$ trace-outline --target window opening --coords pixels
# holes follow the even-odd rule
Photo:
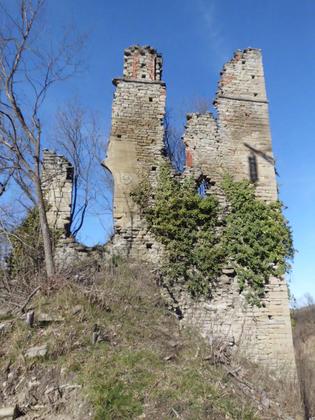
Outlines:
[[[207,191],[209,188],[209,183],[206,178],[203,177],[199,179],[197,189],[198,194],[203,198],[206,197],[207,193]]]
[[[257,160],[256,156],[252,154],[248,157],[249,167],[249,171],[250,181],[254,183],[258,181],[258,171]]]

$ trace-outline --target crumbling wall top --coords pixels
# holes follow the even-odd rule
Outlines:
[[[124,50],[124,70],[123,75],[125,79],[147,81],[161,81],[162,75],[162,56],[153,48],[149,46],[143,46],[136,45],[132,46]]]
[[[257,102],[267,102],[267,97],[266,95],[261,49],[248,48],[243,50],[238,50],[234,53],[234,57],[230,61],[225,64],[221,73],[221,78],[218,87],[216,98],[216,100],[223,98]]]
[[[51,229],[61,229],[66,237],[70,234],[69,230],[70,226],[73,176],[74,169],[70,162],[65,157],[54,152],[46,149],[43,152],[43,162],[42,185],[44,195],[48,205],[47,216],[48,222]]]
[[[46,175],[55,175],[56,171],[60,176],[62,172],[68,179],[72,179],[73,175],[73,167],[69,161],[62,155],[59,155],[55,152],[44,148],[43,153],[43,162]]]

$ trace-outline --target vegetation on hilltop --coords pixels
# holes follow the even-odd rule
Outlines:
[[[296,355],[296,359],[300,384],[303,405],[305,410],[305,418],[315,418],[315,355],[314,351],[315,345],[315,302],[311,299],[307,305],[300,308],[293,309],[291,313],[293,328],[293,336]]]
[[[52,420],[57,413],[67,415],[71,418],[87,418],[91,412],[94,419],[133,419],[137,418],[164,419],[172,418],[191,419],[213,418],[218,419],[238,419],[283,418],[280,410],[296,413],[298,409],[292,402],[292,390],[287,394],[283,383],[266,377],[259,370],[259,376],[252,376],[256,368],[239,364],[231,359],[228,348],[220,343],[207,344],[198,335],[180,327],[174,315],[168,311],[148,267],[145,271],[139,264],[116,263],[103,269],[92,262],[86,266],[80,266],[70,276],[57,278],[52,282],[45,282],[25,307],[25,312],[34,311],[35,319],[33,326],[28,326],[18,310],[12,310],[3,319],[5,340],[1,340],[0,348],[1,356],[0,369],[4,379],[4,385],[0,391],[0,401],[3,406],[18,401],[20,409],[32,419],[35,414]],[[27,351],[37,346],[44,346],[47,350],[44,356],[27,358]],[[281,405],[281,410],[268,395],[273,392],[276,383],[278,391],[276,397]]]

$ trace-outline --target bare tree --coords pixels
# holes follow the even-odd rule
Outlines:
[[[0,11],[6,18],[6,23],[0,31],[0,140],[1,159],[0,163],[5,182],[1,181],[5,188],[13,176],[15,188],[20,188],[31,203],[38,208],[41,232],[44,246],[46,271],[48,276],[52,276],[55,272],[52,248],[52,242],[48,225],[41,177],[42,165],[43,127],[40,116],[41,110],[50,89],[55,83],[65,80],[76,72],[79,64],[76,55],[81,41],[71,39],[66,35],[57,47],[40,45],[37,30],[45,0],[18,0],[16,4],[16,14],[10,14],[0,1]]]
[[[177,171],[181,171],[183,167],[184,161],[184,151],[185,147],[182,139],[182,135],[180,131],[176,127],[172,119],[172,114],[170,110],[166,110],[164,121],[164,143],[166,155],[168,156],[172,164]]]
[[[101,166],[102,158],[104,154],[105,142],[100,129],[97,116],[93,113],[83,109],[76,100],[71,102],[58,112],[56,124],[56,131],[54,135],[53,144],[70,162],[74,168],[71,212],[70,221],[70,232],[75,238],[83,225],[86,215],[94,210],[98,203],[104,210],[109,209],[108,194],[104,194],[104,191],[108,191],[110,181],[108,175]]]
[[[205,98],[197,97],[186,102],[183,102],[181,107],[175,118],[174,114],[171,109],[167,109],[164,118],[164,130],[165,128],[164,138],[165,150],[172,163],[176,170],[180,172],[183,170],[185,159],[185,148],[182,137],[184,133],[184,127],[179,129],[178,121],[186,120],[187,114],[192,113],[205,114],[209,112],[210,108],[209,101]]]

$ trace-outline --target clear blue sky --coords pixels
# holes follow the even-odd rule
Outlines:
[[[231,58],[234,50],[249,47],[262,48],[269,101],[274,152],[277,162],[281,198],[288,207],[286,214],[293,229],[295,245],[297,252],[291,276],[291,289],[297,297],[309,291],[315,296],[315,198],[315,44],[315,0],[198,0],[115,0],[48,0],[46,18],[53,31],[61,31],[63,25],[72,24],[76,30],[89,33],[87,49],[84,55],[87,65],[86,71],[53,96],[50,103],[51,110],[69,95],[77,95],[85,103],[99,111],[103,119],[105,135],[110,131],[110,115],[113,90],[110,80],[122,74],[123,49],[132,44],[151,44],[164,55],[164,79],[167,84],[167,105],[180,117],[197,98],[213,99],[220,71],[225,61]],[[89,221],[82,237],[89,241],[101,241],[103,232]]]

